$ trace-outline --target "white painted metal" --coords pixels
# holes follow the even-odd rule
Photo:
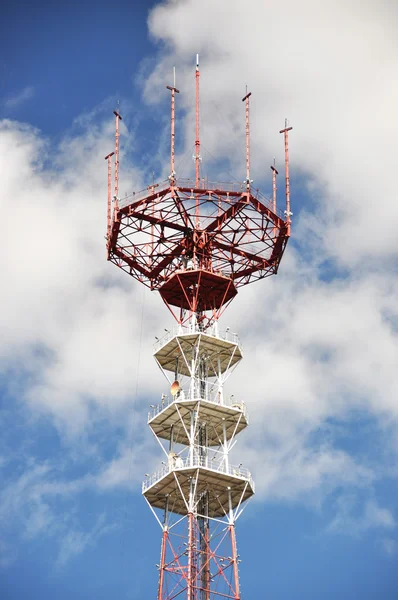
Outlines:
[[[242,513],[242,504],[254,494],[254,483],[248,470],[241,466],[231,465],[229,456],[237,435],[248,425],[247,411],[243,401],[235,401],[234,397],[225,398],[224,389],[225,382],[242,358],[241,347],[237,335],[229,332],[220,333],[217,324],[203,332],[194,317],[188,327],[180,327],[168,333],[155,344],[154,358],[170,384],[177,380],[181,387],[175,396],[163,394],[160,405],[153,406],[148,416],[148,423],[167,459],[157,471],[143,482],[142,491],[153,512],[158,509],[181,516],[178,522],[190,513],[200,518],[206,518],[232,525]],[[203,505],[202,498],[206,498],[206,515],[201,515],[198,507]]]

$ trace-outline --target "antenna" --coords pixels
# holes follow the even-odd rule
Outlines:
[[[120,135],[119,130],[119,122],[122,118],[119,111],[113,111],[116,118],[115,131],[115,186],[114,190],[115,212],[118,208],[119,178],[119,139]],[[118,103],[118,110],[119,108],[119,101]]]
[[[285,169],[286,191],[286,208],[285,212],[287,227],[287,235],[290,236],[290,229],[292,212],[290,210],[290,192],[289,169],[289,165],[288,142],[288,132],[293,129],[290,125],[288,128],[288,121],[285,117],[285,127],[279,132],[284,134],[285,158]]]
[[[195,153],[195,187],[198,188],[199,186],[199,174],[200,152],[199,125],[199,80],[200,76],[199,67],[199,53],[196,56],[196,70],[195,74],[196,84],[196,130]]]
[[[105,157],[108,162],[108,186],[107,209],[107,234],[106,236],[108,247],[111,233],[111,195],[112,173],[112,166],[111,157],[115,154],[112,152]]]
[[[246,94],[242,100],[242,101],[246,101],[246,179],[245,181],[247,190],[250,191],[250,186],[251,182],[250,177],[250,133],[249,110],[249,99],[251,95],[251,92],[247,93],[247,85],[246,88]]]
[[[273,204],[272,202],[273,211],[275,214],[277,205],[276,202],[276,194],[277,190],[276,181],[276,176],[279,174],[275,166],[275,159],[274,157],[273,164],[270,168],[271,168],[272,172],[273,192]]]
[[[276,179],[278,172],[275,166],[275,158],[274,156],[273,165],[270,167],[272,171],[272,180],[273,194],[272,209],[275,214],[276,214],[276,210],[277,202],[276,194],[277,190]],[[273,234],[275,239],[277,233],[277,229],[274,224],[273,230]]]
[[[155,337],[154,357],[169,386],[155,408],[151,405],[148,423],[165,456],[154,474],[144,479],[142,493],[162,530],[161,550],[158,571],[157,600],[169,600],[177,595],[182,600],[237,600],[241,599],[235,525],[255,489],[251,474],[238,460],[234,467],[230,454],[239,433],[248,425],[245,406],[237,396],[226,399],[224,384],[242,358],[241,348],[236,334],[227,326],[225,334],[219,331],[218,320],[243,286],[277,273],[288,242],[288,225],[286,217],[276,211],[276,166],[273,162],[273,194],[270,201],[250,184],[250,152],[249,93],[247,87],[241,110],[246,109],[246,163],[245,182],[224,183],[204,180],[200,165],[199,110],[199,56],[196,56],[196,146],[191,150],[197,171],[189,180],[174,177],[175,101],[176,90],[175,72],[168,88],[171,93],[171,174],[169,179],[157,186],[153,180],[143,191],[128,195],[111,219],[107,259],[130,277],[158,293],[177,323],[175,328],[166,327],[166,336]],[[242,304],[243,314],[253,309]],[[120,117],[116,110],[118,132]],[[192,104],[190,113],[192,118],[195,108]]]
[[[174,184],[176,175],[175,170],[175,93],[179,93],[179,90],[175,86],[176,82],[176,78],[175,67],[173,67],[173,87],[169,86],[165,87],[171,91],[171,147],[170,170],[171,170],[169,178],[171,183]]]

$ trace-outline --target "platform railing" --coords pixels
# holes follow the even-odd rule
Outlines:
[[[212,191],[231,192],[242,194],[247,194],[246,182],[239,183],[238,181],[232,182],[215,182],[204,179],[199,182],[198,188],[195,187],[195,181],[193,180],[181,178],[177,180],[177,187],[193,189],[200,189]],[[282,210],[276,208],[276,211],[273,211],[273,203],[271,199],[260,192],[258,188],[251,186],[250,191],[251,196],[252,196],[260,201],[281,218],[285,219],[286,218]]]
[[[151,406],[151,409],[148,413],[148,423],[159,414],[175,402],[180,403],[186,401],[193,401],[198,402],[203,401],[210,402],[217,405],[235,409],[237,411],[242,412],[246,419],[248,421],[247,409],[245,403],[234,398],[234,396],[225,397],[221,398],[217,393],[213,394],[206,394],[204,398],[199,392],[189,390],[188,392],[182,391],[176,396],[163,396],[162,400],[159,404]]]
[[[158,184],[150,185],[146,188],[137,192],[134,192],[127,195],[119,201],[119,207],[122,208],[129,205],[141,200],[150,195],[162,192],[171,186],[169,180],[164,180]]]
[[[230,192],[245,194],[247,193],[246,183],[232,182],[220,182],[208,181],[204,179],[199,182],[199,187],[196,186],[195,180],[180,178],[175,181],[175,188],[188,188],[193,190],[197,189],[205,191],[207,190],[211,191]],[[148,196],[165,191],[170,187],[170,180],[168,179],[155,184],[147,186],[145,189],[135,192],[129,194],[119,200],[119,207],[123,208]],[[251,187],[249,193],[285,221],[286,215],[278,208],[274,212],[272,200],[260,192],[258,188]]]
[[[198,323],[185,326],[179,325],[173,327],[154,343],[154,353],[155,353],[172,339],[177,336],[191,335],[201,333],[207,335],[236,344],[241,351],[242,347],[237,333],[234,333],[228,330],[223,331],[219,331],[217,325],[213,325],[203,330]]]
[[[173,471],[177,472],[182,469],[196,468],[200,467],[208,469],[212,471],[232,476],[249,482],[254,492],[255,487],[250,471],[240,465],[238,466],[227,463],[224,457],[220,458],[211,459],[207,456],[194,455],[184,458],[177,456],[175,460],[166,464],[144,480],[142,486],[142,492],[144,492],[161,479]]]

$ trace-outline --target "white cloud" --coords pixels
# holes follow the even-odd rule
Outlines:
[[[295,445],[289,448],[286,442],[277,448],[265,448],[262,452],[254,451],[248,452],[244,446],[242,452],[247,453],[248,464],[254,465],[257,496],[257,500],[261,502],[265,498],[292,503],[299,501],[314,507],[320,507],[327,495],[336,490],[363,488],[369,487],[375,480],[375,475],[370,468],[356,463],[354,459],[344,452],[325,445],[317,449],[305,447],[305,441],[296,438]]]
[[[146,85],[146,98],[154,101],[176,63],[181,106],[188,108],[185,136],[187,148],[193,140],[193,60],[197,51],[202,54],[201,109],[203,144],[215,155],[230,156],[232,169],[239,180],[244,170],[244,117],[241,100],[246,82],[252,91],[253,177],[262,182],[265,163],[277,152],[278,164],[282,162],[282,145],[278,130],[287,114],[295,128],[290,141],[294,174],[303,176],[310,200],[303,212],[296,203],[293,237],[306,251],[302,254],[290,243],[278,276],[242,290],[222,320],[243,335],[245,359],[231,379],[231,391],[247,402],[251,419],[249,433],[241,436],[236,451],[256,473],[258,498],[292,499],[319,504],[333,490],[371,486],[384,470],[334,446],[332,440],[313,448],[310,436],[330,418],[348,419],[352,410],[364,410],[383,425],[396,423],[395,381],[398,352],[396,318],[397,280],[389,268],[397,249],[396,234],[398,211],[395,196],[393,139],[389,131],[398,88],[390,73],[398,52],[389,3],[362,2],[360,11],[340,2],[232,3],[188,0],[163,4],[152,11],[149,22],[152,35],[167,43],[167,52],[162,54]],[[151,356],[151,341],[170,319],[158,296],[145,291],[105,260],[106,155],[113,147],[113,123],[95,110],[78,121],[81,134],[68,134],[56,148],[34,128],[7,120],[0,124],[0,194],[2,251],[0,257],[3,289],[8,291],[0,296],[0,366],[22,390],[20,395],[33,415],[50,415],[60,434],[69,436],[69,451],[100,422],[124,426],[123,436],[131,435],[131,419],[144,425],[143,404],[152,403],[164,385]],[[15,482],[17,492],[29,488],[29,504],[14,505],[31,516],[24,530],[26,537],[52,532],[55,525],[49,497],[77,494],[88,487],[103,491],[137,482],[150,467],[158,450],[148,435],[134,439],[132,458],[124,437],[114,460],[88,476],[72,482],[48,480],[48,466],[36,467]],[[121,192],[144,188],[140,170],[122,156]],[[89,546],[90,534],[72,526],[60,562]],[[362,520],[388,529],[388,513],[369,503]],[[328,281],[324,273],[326,259],[333,267]],[[344,276],[332,276],[336,267],[344,266]],[[3,506],[11,506],[11,497],[3,496]],[[293,205],[298,189],[292,186]]]
[[[124,488],[131,492],[140,488],[141,479],[139,469],[133,469],[138,460],[137,451],[127,447],[121,449],[119,456],[110,462],[102,461],[100,467],[77,478],[73,478],[60,470],[59,464],[47,462],[40,464],[31,459],[18,465],[17,474],[5,481],[0,492],[0,525],[4,539],[0,537],[0,566],[6,568],[15,561],[21,543],[39,538],[55,539],[58,553],[54,566],[61,568],[71,559],[96,543],[100,537],[118,529],[120,524],[114,515],[107,515],[104,511],[97,517],[94,525],[87,527],[87,515],[78,513],[79,499],[82,493],[102,494],[109,489]],[[62,518],[60,518],[60,506],[62,506]]]
[[[93,547],[99,538],[116,529],[116,525],[107,525],[105,514],[100,514],[91,530],[87,532],[79,530],[69,529],[61,539],[59,551],[56,563],[57,568],[62,568],[72,559],[83,552],[89,547]]]
[[[0,519],[3,533],[13,528],[18,525],[21,535],[26,538],[33,538],[40,534],[49,535],[50,531],[56,524],[54,516],[48,504],[43,497],[41,489],[41,485],[46,479],[50,471],[48,465],[42,465],[28,464],[26,470],[18,477],[4,485],[0,495]]]
[[[378,505],[375,500],[369,500],[364,504],[362,515],[357,516],[355,497],[349,496],[341,496],[338,501],[338,510],[335,517],[328,527],[329,532],[360,536],[371,530],[395,530],[397,523],[391,511]]]
[[[300,3],[288,0],[277,4],[264,0],[237,1],[232,4],[227,0],[197,2],[190,0],[184,3],[167,2],[154,8],[149,19],[150,30],[155,39],[165,42],[167,50],[147,83],[147,98],[160,98],[155,90],[164,85],[173,65],[177,65],[181,93],[177,101],[190,107],[188,118],[191,140],[194,133],[193,101],[193,62],[197,51],[202,54],[201,114],[203,143],[215,155],[230,155],[238,180],[244,175],[244,114],[241,100],[246,82],[252,92],[253,176],[259,180],[276,151],[279,165],[282,159],[282,144],[278,132],[286,115],[294,126],[291,138],[292,166],[312,180],[319,202],[317,227],[321,232],[324,251],[344,264],[362,266],[367,259],[369,268],[398,249],[395,234],[398,211],[395,199],[394,164],[394,139],[391,132],[398,92],[398,84],[391,76],[398,57],[398,45],[395,33],[397,10],[389,1],[376,4],[370,0],[359,3],[305,1]],[[293,212],[299,210],[293,194]]]
[[[162,47],[158,63],[147,79],[145,97],[152,102],[159,98],[158,90],[167,82],[173,64],[177,65],[180,93],[177,106],[188,109],[183,132],[186,148],[194,141],[194,56],[201,53],[201,139],[214,156],[231,159],[230,169],[239,180],[244,172],[244,112],[241,100],[246,82],[253,93],[251,104],[252,159],[254,181],[264,181],[264,161],[277,154],[278,165],[283,161],[281,140],[278,131],[287,115],[294,127],[291,137],[291,159],[294,183],[302,176],[301,190],[309,200],[302,212],[297,204],[297,182],[292,190],[294,218],[292,234],[304,254],[289,246],[276,279],[258,283],[241,292],[224,318],[235,330],[244,332],[245,361],[231,380],[231,390],[247,402],[251,417],[249,434],[241,436],[240,453],[257,466],[259,489],[266,494],[278,493],[301,498],[303,489],[332,489],[324,484],[325,480],[344,481],[346,460],[355,486],[363,479],[370,485],[372,469],[331,446],[317,453],[306,449],[310,435],[330,417],[348,420],[353,410],[363,410],[382,424],[398,422],[395,395],[395,368],[398,358],[397,330],[393,325],[396,313],[397,280],[390,268],[397,250],[396,233],[398,210],[395,198],[393,139],[390,134],[398,88],[389,75],[398,55],[398,45],[392,24],[398,11],[389,2],[352,4],[337,2],[257,2],[231,2],[167,2],[154,8],[149,19],[149,30]]]
[[[112,144],[109,123],[78,138],[64,140],[60,148],[50,152],[49,143],[30,127],[4,120],[0,130],[1,161],[5,176],[2,182],[1,206],[4,216],[2,223],[2,240],[5,251],[0,256],[3,284],[8,291],[1,299],[2,314],[7,316],[1,322],[0,358],[4,366],[28,372],[30,379],[27,397],[34,407],[42,407],[59,418],[72,429],[78,430],[87,425],[92,401],[105,414],[113,414],[134,397],[138,364],[140,364],[140,376],[150,382],[146,369],[150,359],[149,325],[144,323],[143,347],[136,343],[141,324],[143,302],[150,307],[154,301],[149,294],[145,295],[132,280],[125,284],[117,269],[106,262],[104,235],[105,224],[106,176],[103,157]],[[62,169],[43,169],[41,165],[45,159],[63,165]],[[148,360],[140,361],[139,356],[144,347]]]
[[[17,108],[26,102],[34,97],[35,93],[35,88],[32,86],[27,86],[19,92],[13,95],[10,95],[4,100],[3,105],[5,109],[10,110]]]

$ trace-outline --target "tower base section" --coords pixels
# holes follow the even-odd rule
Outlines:
[[[239,558],[237,552],[234,524],[211,523],[211,533],[208,519],[195,517],[192,512],[175,526],[164,527],[159,567],[158,600],[172,600],[179,598],[189,600],[212,600],[218,598],[241,600],[238,571]]]

